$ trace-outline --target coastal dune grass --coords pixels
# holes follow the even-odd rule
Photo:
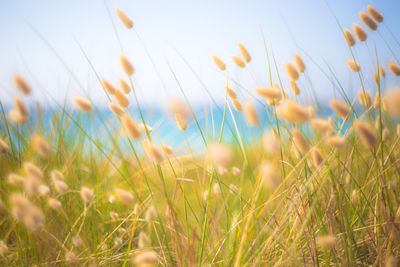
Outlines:
[[[227,80],[225,87],[221,88],[225,101],[219,104],[210,96],[214,108],[208,108],[204,119],[191,105],[175,73],[167,61],[184,101],[172,100],[170,114],[167,119],[174,123],[172,131],[182,135],[182,143],[167,144],[156,125],[149,125],[147,114],[140,103],[134,81],[134,62],[122,53],[115,59],[121,63],[119,86],[97,77],[109,101],[107,108],[113,123],[109,123],[89,96],[71,96],[71,105],[57,103],[44,114],[41,107],[26,106],[36,88],[28,76],[14,75],[16,97],[11,107],[0,106],[0,264],[6,266],[287,266],[395,266],[400,256],[400,143],[400,90],[384,88],[386,76],[400,76],[400,67],[395,58],[384,65],[377,57],[372,59],[376,71],[367,77],[354,52],[363,43],[374,42],[368,37],[379,31],[384,16],[371,5],[360,13],[361,24],[346,25],[354,31],[339,26],[351,56],[343,64],[360,82],[358,95],[352,95],[334,75],[333,82],[338,97],[321,106],[311,86],[304,86],[303,80],[309,79],[308,60],[301,52],[294,54],[291,62],[276,62],[273,52],[265,42],[265,49],[270,83],[250,89],[233,79],[228,71],[232,68],[251,71],[251,52],[241,42],[228,60],[232,66],[216,55],[210,55],[210,61]],[[128,14],[117,8],[115,16],[120,20],[119,26],[138,35]],[[284,88],[281,79],[286,79],[292,88]],[[373,88],[366,89],[365,80],[371,81]],[[282,65],[285,73],[278,73],[278,64]],[[91,128],[96,121],[103,122],[95,129]],[[279,77],[276,82],[272,78],[273,71]],[[363,29],[362,22],[372,31]],[[214,118],[223,118],[219,124]],[[205,93],[209,89],[202,83]]]

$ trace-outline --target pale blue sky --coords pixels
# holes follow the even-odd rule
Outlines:
[[[384,25],[379,25],[378,31],[387,41],[396,54],[400,55],[400,45],[390,36],[389,28],[400,41],[400,0],[369,1],[355,0],[311,0],[297,1],[247,0],[155,1],[121,0],[90,0],[1,0],[0,5],[0,99],[5,102],[10,101],[15,92],[11,77],[14,72],[22,73],[33,85],[34,97],[46,103],[53,102],[49,94],[61,102],[67,94],[68,99],[75,95],[88,94],[99,103],[105,103],[106,98],[77,43],[81,44],[100,76],[113,82],[124,76],[117,61],[120,49],[107,12],[108,7],[126,53],[136,68],[135,79],[142,101],[152,104],[162,102],[166,97],[180,94],[164,59],[169,61],[191,101],[198,103],[208,101],[198,81],[179,57],[175,49],[185,57],[217,99],[221,99],[225,78],[216,68],[211,59],[211,54],[217,54],[228,63],[229,75],[251,90],[256,86],[266,84],[266,59],[260,28],[264,32],[268,45],[273,48],[281,72],[284,62],[293,59],[294,52],[299,52],[304,58],[317,93],[322,97],[331,96],[332,86],[316,66],[296,47],[289,34],[290,29],[298,44],[319,64],[327,70],[326,61],[348,89],[358,90],[359,84],[345,65],[345,61],[350,55],[345,42],[332,14],[327,6],[327,1],[342,25],[350,29],[353,22],[361,23],[358,17],[358,12],[365,9],[367,4],[372,4],[385,15]],[[114,11],[115,7],[121,7],[133,20],[135,29],[151,54],[167,88],[166,93],[134,31],[128,30],[118,20]],[[248,71],[239,69],[230,61],[230,55],[239,54],[237,42],[245,44],[253,58]],[[386,64],[393,57],[378,33],[369,31],[368,47],[372,53],[376,44],[381,61]],[[67,70],[28,24],[33,25],[57,51],[85,89],[72,80]],[[372,73],[371,57],[365,44],[357,44],[356,55],[360,59],[366,76]],[[302,77],[301,85],[307,84]],[[288,80],[283,76],[284,85]],[[368,82],[372,88],[371,78]]]

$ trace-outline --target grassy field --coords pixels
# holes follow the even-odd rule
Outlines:
[[[307,65],[301,54],[295,54],[292,62],[280,63],[271,58],[271,51],[265,46],[270,84],[248,90],[253,97],[241,100],[236,93],[246,88],[231,82],[225,62],[217,56],[209,55],[227,79],[225,104],[213,110],[223,118],[221,124],[215,125],[212,120],[203,126],[181,87],[183,100],[172,103],[172,118],[176,123],[176,129],[185,133],[189,127],[195,129],[203,148],[200,152],[192,149],[189,139],[180,142],[185,152],[178,153],[160,138],[153,138],[156,129],[147,124],[145,113],[139,102],[132,78],[134,71],[132,63],[124,55],[120,56],[122,79],[118,87],[98,77],[110,102],[109,108],[118,127],[108,127],[105,121],[100,135],[88,129],[94,120],[103,120],[97,107],[85,96],[73,98],[73,107],[64,104],[49,108],[51,114],[49,127],[40,107],[28,107],[25,103],[34,89],[27,78],[15,75],[16,94],[13,107],[1,105],[0,128],[0,263],[4,266],[305,266],[396,266],[400,253],[400,207],[399,203],[400,151],[399,146],[400,90],[384,88],[386,76],[400,76],[400,66],[395,54],[392,62],[380,62],[376,47],[370,62],[377,71],[373,76],[366,76],[353,52],[370,41],[367,35],[381,26],[383,18],[378,11],[369,6],[365,12],[359,14],[362,24],[353,26],[352,31],[343,28],[343,42],[347,42],[352,57],[346,62],[355,77],[359,78],[360,91],[354,97],[339,80],[334,80],[337,98],[321,105],[315,92],[298,82],[307,72]],[[252,54],[240,43],[237,56],[231,57],[237,68],[246,68]],[[121,10],[117,9],[116,14],[122,22],[115,26],[132,28],[132,20]],[[278,81],[271,78],[277,64],[285,64],[286,73],[280,73]],[[280,78],[290,80],[291,88],[283,88]],[[301,95],[309,95],[308,106],[298,100]],[[247,128],[239,127],[237,121],[244,116]],[[233,135],[232,142],[223,139],[223,132]],[[267,120],[268,128],[261,127],[260,119]],[[367,88],[365,81],[375,85]],[[244,141],[244,135],[252,137]]]

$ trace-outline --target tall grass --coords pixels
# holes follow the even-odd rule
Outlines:
[[[219,72],[226,76],[226,86],[221,89],[225,100],[223,104],[216,102],[198,75],[194,73],[212,102],[204,125],[186,95],[177,75],[167,60],[169,69],[185,101],[172,103],[172,120],[176,121],[174,132],[180,131],[185,140],[178,144],[166,144],[155,125],[149,125],[146,111],[142,108],[133,79],[134,68],[129,58],[120,54],[121,71],[120,89],[99,76],[88,58],[84,54],[109,100],[108,106],[113,115],[113,124],[109,123],[88,96],[74,96],[74,107],[54,101],[56,108],[50,110],[50,126],[45,125],[43,112],[25,104],[35,86],[31,86],[28,78],[14,75],[17,92],[13,107],[6,109],[1,101],[0,144],[0,208],[2,215],[0,223],[0,261],[2,265],[31,266],[124,266],[128,265],[199,266],[356,266],[360,265],[395,266],[400,253],[399,143],[400,91],[385,89],[386,72],[377,54],[371,59],[375,73],[368,78],[353,52],[363,43],[376,46],[363,27],[353,24],[355,39],[350,31],[337,22],[352,55],[346,62],[362,89],[357,96],[351,95],[331,69],[323,72],[341,95],[323,106],[318,100],[307,69],[309,55],[300,51],[294,55],[293,62],[277,63],[272,48],[264,41],[268,68],[266,72],[269,83],[250,91],[230,76],[230,68],[220,56],[210,56]],[[231,59],[239,68],[251,73],[251,52],[240,42]],[[369,5],[366,13],[360,13],[360,18],[370,29],[379,31],[383,16]],[[134,23],[125,12],[117,8],[116,14],[129,31]],[[386,69],[389,75],[400,76],[400,65],[391,60]],[[188,132],[191,127],[203,147],[197,151]],[[75,80],[73,74],[57,52],[46,42]],[[285,65],[286,75],[278,72],[278,64]],[[293,94],[281,82],[289,79]],[[94,132],[92,126],[97,119],[102,123]],[[374,82],[373,89],[365,85],[366,79]],[[301,100],[307,98],[312,105],[304,105]],[[217,116],[221,118],[221,125],[215,125]],[[279,80],[272,80],[275,71]],[[228,134],[232,137],[229,141],[223,137]],[[148,55],[144,44],[135,32]],[[237,123],[244,119],[246,124]]]

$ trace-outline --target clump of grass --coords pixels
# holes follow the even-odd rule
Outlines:
[[[134,68],[126,56],[120,55],[121,73],[127,76],[129,83],[120,78],[118,87],[99,76],[99,82],[109,98],[108,109],[114,114],[108,123],[88,97],[75,97],[72,101],[79,111],[64,105],[51,110],[50,127],[46,126],[40,111],[26,104],[33,98],[31,86],[19,75],[13,76],[18,92],[11,108],[2,112],[0,127],[0,191],[0,261],[2,265],[37,266],[125,266],[133,264],[137,266],[224,266],[320,266],[341,265],[395,266],[400,252],[399,229],[400,220],[399,177],[400,93],[398,89],[387,90],[386,82],[389,77],[400,76],[400,66],[394,61],[389,61],[387,75],[379,58],[372,58],[373,66],[362,65],[353,52],[358,48],[355,38],[349,29],[341,29],[351,54],[347,62],[349,74],[359,78],[361,88],[355,96],[344,89],[326,104],[317,105],[316,95],[309,98],[312,74],[307,61],[296,52],[293,63],[283,63],[287,78],[277,72],[278,80],[273,79],[255,88],[244,93],[245,85],[232,81],[229,66],[217,56],[211,56],[217,67],[227,75],[227,82],[221,89],[226,98],[222,109],[216,101],[204,126],[182,90],[185,101],[170,100],[171,114],[161,118],[172,122],[171,133],[180,140],[171,147],[156,123],[149,123],[147,114],[141,110],[133,78]],[[360,12],[359,17],[368,28],[353,24],[354,34],[359,41],[369,44],[374,38],[367,38],[370,30],[372,37],[384,15],[370,5],[366,12]],[[238,43],[240,56],[232,56],[233,63],[251,73],[252,57],[243,44]],[[122,10],[116,9],[117,16],[129,31],[134,23]],[[102,128],[92,133],[90,125],[100,118]],[[195,136],[201,139],[201,149],[196,148]],[[293,94],[287,92],[286,83],[292,88]],[[340,88],[345,88],[335,76]],[[135,102],[129,103],[132,94]],[[369,75],[368,69],[376,70]]]

